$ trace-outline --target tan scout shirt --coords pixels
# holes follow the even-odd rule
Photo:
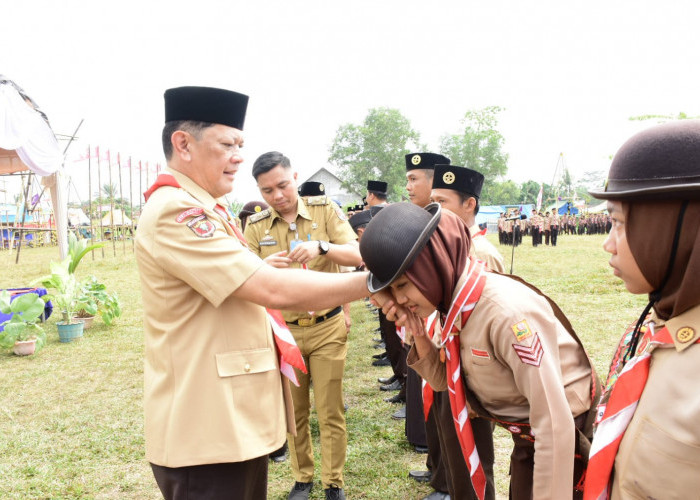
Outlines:
[[[700,304],[682,314],[669,320],[666,324],[675,346],[656,349],[652,352],[649,376],[634,415],[623,437],[615,460],[612,499],[648,498],[671,499],[688,499],[700,497],[700,391],[697,386],[700,375],[700,344],[695,343],[700,335]],[[657,330],[664,326],[663,320],[653,317]],[[678,339],[679,330],[685,343]],[[686,328],[692,329],[692,336],[683,336],[691,331]]]
[[[245,237],[251,250],[263,259],[277,252],[284,250],[290,251],[293,240],[306,241],[315,241],[324,240],[334,244],[344,244],[356,240],[357,237],[342,210],[326,196],[316,196],[314,197],[298,197],[298,205],[295,231],[290,230],[290,226],[275,209],[271,207],[249,217],[245,232]],[[340,272],[340,266],[324,256],[320,255],[307,264],[308,269],[324,272]],[[303,312],[282,311],[284,319],[289,322],[296,321],[302,318],[311,318],[310,314]],[[315,316],[323,316],[333,308],[315,311]],[[291,267],[302,267],[297,262]],[[300,286],[299,292],[304,293]]]
[[[139,267],[143,297],[145,342],[144,394],[146,457],[152,463],[169,467],[243,461],[265,455],[279,448],[285,441],[286,422],[282,383],[271,328],[263,307],[235,298],[231,294],[265,263],[243,246],[223,220],[213,209],[217,201],[191,180],[178,172],[170,171],[183,188],[165,186],[156,190],[145,205],[136,236],[136,256]]]
[[[530,422],[535,438],[535,461],[533,483],[533,499],[566,499],[572,497],[572,487],[575,441],[574,418],[588,410],[591,404],[591,368],[583,350],[556,318],[549,303],[542,297],[520,283],[505,276],[489,273],[481,296],[467,324],[460,331],[461,362],[467,385],[486,410],[499,419],[517,422]],[[414,345],[406,361],[437,391],[447,390],[445,365],[440,362],[438,349],[429,356],[418,360]],[[530,347],[537,346],[537,339],[542,347],[542,355],[538,365],[523,361],[513,346]],[[463,275],[457,287],[458,290],[467,275]]]
[[[488,241],[486,237],[482,235],[472,237],[472,244],[470,247],[470,254],[487,263],[489,269],[501,273],[505,272],[505,268],[503,258],[496,248]],[[469,228],[470,234],[475,235],[480,232],[480,227],[476,224]]]

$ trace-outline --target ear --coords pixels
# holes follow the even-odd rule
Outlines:
[[[188,133],[181,130],[176,130],[171,136],[171,143],[173,147],[173,154],[178,156],[181,160],[189,162],[191,159],[191,154],[189,149],[192,136]]]
[[[463,202],[463,207],[464,207],[466,211],[470,213],[474,211],[476,207],[476,199],[473,197],[469,197],[468,199]]]
[[[295,170],[293,173],[293,178],[296,182],[297,180],[298,174]]]

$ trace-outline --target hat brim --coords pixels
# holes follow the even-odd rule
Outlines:
[[[370,293],[376,293],[386,288],[406,271],[413,263],[415,259],[425,246],[437,227],[441,217],[441,205],[437,203],[431,203],[424,208],[433,215],[432,217],[417,239],[399,267],[392,277],[383,281],[370,272],[367,279],[367,285]]]
[[[649,200],[674,198],[673,199],[685,198],[694,199],[700,198],[700,183],[695,183],[691,184],[659,186],[635,189],[630,189],[619,191],[612,191],[590,190],[588,192],[592,197],[603,200],[615,200],[638,199],[644,198]]]

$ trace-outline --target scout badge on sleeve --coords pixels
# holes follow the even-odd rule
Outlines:
[[[512,345],[518,356],[523,363],[532,365],[538,367],[540,366],[544,351],[538,334],[535,332],[532,344],[528,346],[521,344],[512,344]]]

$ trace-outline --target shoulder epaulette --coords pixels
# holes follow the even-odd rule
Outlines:
[[[249,216],[248,221],[249,224],[253,224],[259,222],[259,221],[264,219],[270,217],[271,213],[270,209],[269,208],[257,213],[255,213]]]
[[[330,202],[329,201],[328,197],[324,195],[321,195],[317,196],[310,196],[305,198],[306,200],[307,205],[312,206],[317,206],[326,205]]]

